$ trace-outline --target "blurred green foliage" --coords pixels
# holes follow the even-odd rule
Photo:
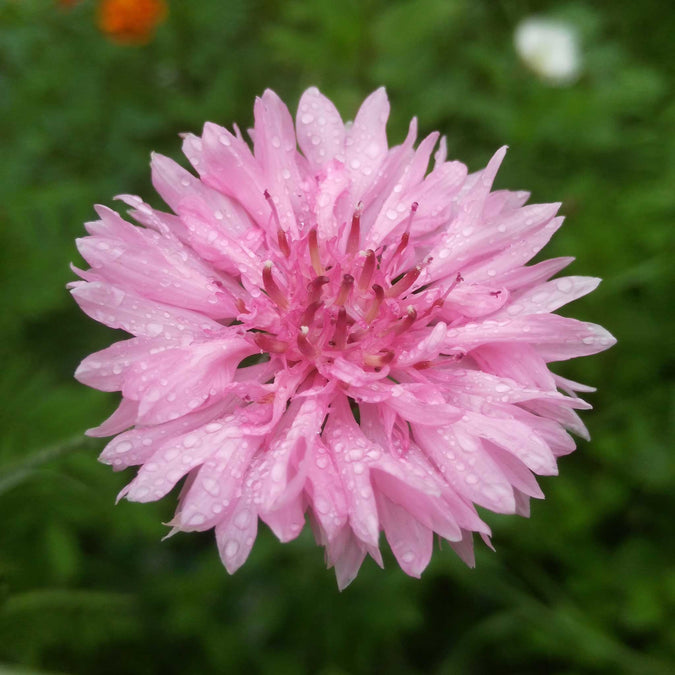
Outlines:
[[[465,0],[286,0],[172,0],[168,19],[148,46],[124,47],[107,42],[94,26],[94,0],[86,0],[67,10],[50,0],[0,0],[0,302],[2,419],[0,453],[0,672],[5,673],[345,673],[660,674],[675,672],[675,540],[674,536],[675,318],[673,313],[675,192],[675,9],[661,0],[576,2]],[[112,342],[113,334],[82,316],[64,290],[84,220],[94,217],[91,205],[123,192],[152,195],[147,163],[151,149],[179,158],[178,131],[198,131],[205,120],[250,125],[253,97],[271,86],[294,108],[303,88],[315,84],[334,99],[347,119],[367,92],[384,83],[392,101],[390,140],[399,142],[411,116],[418,115],[423,133],[437,128],[447,135],[450,154],[478,169],[499,145],[512,147],[498,179],[500,187],[531,189],[535,202],[561,200],[569,220],[547,251],[548,256],[576,254],[573,273],[603,276],[601,288],[570,311],[607,326],[620,340],[609,353],[557,367],[562,374],[599,386],[586,417],[594,439],[561,463],[562,477],[542,480],[548,499],[533,505],[532,520],[491,516],[497,554],[480,549],[477,570],[466,569],[447,548],[437,552],[422,581],[406,578],[388,556],[385,572],[368,562],[353,585],[341,595],[309,535],[283,547],[264,530],[247,564],[231,579],[221,566],[211,535],[185,535],[160,543],[172,505],[112,504],[129,475],[115,475],[94,460],[102,442],[78,439],[112,410],[116,399],[74,384],[71,373],[83,356]],[[538,12],[574,23],[582,39],[584,67],[580,80],[568,87],[550,87],[521,65],[513,49],[513,31],[520,19]]]

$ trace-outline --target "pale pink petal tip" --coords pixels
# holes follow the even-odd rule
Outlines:
[[[601,352],[616,341],[603,327],[554,314],[560,307],[593,291],[600,280],[581,276],[553,277],[572,261],[564,257],[528,265],[562,223],[557,204],[527,205],[528,193],[492,189],[507,147],[499,148],[485,168],[470,175],[462,163],[448,160],[447,140],[433,132],[415,147],[416,122],[402,144],[390,147],[385,129],[390,108],[384,88],[370,95],[346,125],[332,102],[313,87],[302,94],[295,119],[275,93],[268,90],[256,101],[252,148],[238,130],[206,123],[201,137],[185,133],[182,147],[194,171],[153,153],[152,182],[169,207],[161,212],[134,195],[120,195],[135,225],[103,206],[77,247],[90,269],[72,269],[81,279],[68,285],[73,297],[90,317],[130,336],[84,359],[74,376],[89,387],[122,393],[121,406],[89,436],[113,436],[99,457],[116,471],[139,466],[136,477],[118,495],[137,502],[155,501],[182,484],[170,532],[214,530],[220,558],[231,574],[248,559],[262,520],[283,543],[295,539],[308,521],[342,590],[355,578],[366,555],[382,566],[381,543],[385,538],[398,564],[408,575],[419,578],[430,562],[435,538],[446,540],[464,563],[474,566],[473,533],[491,547],[488,527],[478,515],[476,505],[498,513],[530,515],[530,499],[544,497],[535,476],[557,474],[559,458],[575,449],[570,433],[589,437],[577,411],[591,407],[578,396],[594,389],[551,373],[548,363]]]

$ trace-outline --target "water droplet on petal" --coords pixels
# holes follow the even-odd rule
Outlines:
[[[238,552],[240,547],[239,543],[235,540],[229,540],[226,545],[224,553],[227,558],[233,558]]]
[[[251,514],[248,509],[244,509],[238,513],[234,520],[235,526],[244,531],[248,526],[250,522],[251,518]]]

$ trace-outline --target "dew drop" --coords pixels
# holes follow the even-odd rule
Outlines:
[[[147,496],[150,492],[149,488],[145,486],[141,486],[136,489],[132,491],[134,499],[142,499]]]
[[[148,323],[146,327],[147,334],[151,337],[155,337],[162,333],[164,328],[163,324],[155,323]]]
[[[238,513],[234,520],[235,526],[242,530],[246,529],[250,523],[251,517],[250,511],[248,509],[244,509]]]
[[[210,495],[214,496],[218,496],[220,492],[220,487],[217,481],[212,478],[203,478],[202,484],[204,488]]]
[[[282,464],[276,463],[272,468],[270,475],[273,481],[278,482],[282,480],[284,476],[284,468]]]
[[[120,454],[125,453],[132,449],[132,447],[133,447],[131,443],[127,441],[122,441],[116,445],[114,449],[116,453]]]
[[[239,543],[235,540],[229,540],[225,547],[225,556],[228,558],[232,558],[236,555],[239,550]]]
[[[324,514],[328,513],[329,509],[330,509],[329,505],[327,501],[321,498],[317,498],[314,503],[316,509],[318,513]]]
[[[206,520],[204,514],[200,513],[196,513],[191,516],[187,522],[187,525],[192,526],[198,526],[203,524]]]

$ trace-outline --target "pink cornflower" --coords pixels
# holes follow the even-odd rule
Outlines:
[[[476,512],[475,504],[499,513],[528,514],[529,497],[543,497],[534,475],[555,475],[557,458],[575,449],[568,430],[585,437],[587,432],[574,409],[589,408],[574,392],[592,390],[551,373],[546,364],[607,349],[615,340],[601,327],[551,313],[595,288],[599,279],[571,276],[550,280],[573,259],[558,258],[527,266],[561,224],[557,204],[525,205],[528,193],[490,190],[505,149],[500,149],[482,171],[469,175],[463,163],[446,160],[446,140],[433,132],[416,146],[416,120],[402,144],[389,149],[385,129],[390,106],[383,88],[366,98],[353,122],[344,124],[332,103],[312,87],[302,95],[295,125],[282,100],[269,90],[256,102],[252,152],[240,133],[207,122],[201,137],[185,134],[184,149],[199,178],[160,154],[152,157],[153,184],[174,213],[157,211],[135,196],[121,195],[139,228],[103,206],[77,247],[91,266],[71,288],[75,299],[91,318],[134,335],[84,359],[75,376],[90,387],[123,393],[119,409],[90,435],[115,436],[100,457],[117,471],[137,464],[142,468],[120,495],[141,503],[161,499],[184,477],[171,532],[214,529],[220,555],[230,574],[245,562],[256,536],[259,517],[284,542],[297,538],[307,518],[342,589],[354,578],[367,553],[381,565],[380,530],[405,573],[418,577],[430,561],[434,533],[447,540],[464,561],[473,565],[472,534],[477,531],[489,544],[489,529]]]

